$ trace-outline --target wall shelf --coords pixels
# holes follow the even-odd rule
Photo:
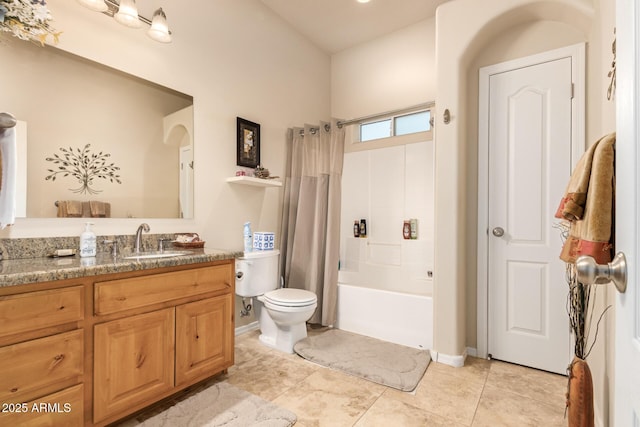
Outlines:
[[[277,180],[269,179],[264,179],[252,177],[244,176],[234,176],[226,179],[226,182],[234,184],[238,184],[251,186],[262,187],[282,187],[282,182]]]

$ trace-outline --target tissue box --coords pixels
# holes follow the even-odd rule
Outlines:
[[[253,232],[253,248],[256,250],[273,250],[275,241],[274,232]]]

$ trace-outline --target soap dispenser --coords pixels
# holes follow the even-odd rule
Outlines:
[[[96,237],[95,233],[91,230],[91,226],[94,223],[88,222],[85,225],[85,230],[81,233],[80,238],[80,257],[96,257]]]

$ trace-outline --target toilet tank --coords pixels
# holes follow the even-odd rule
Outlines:
[[[243,256],[236,259],[235,264],[236,271],[235,288],[235,293],[240,296],[245,297],[253,297],[261,295],[271,290],[277,289],[278,285],[278,270],[279,250],[269,250],[263,251],[245,252]]]

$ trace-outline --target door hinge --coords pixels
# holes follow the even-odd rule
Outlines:
[[[574,99],[575,91],[575,85],[576,84],[572,83],[571,84],[570,99]]]

